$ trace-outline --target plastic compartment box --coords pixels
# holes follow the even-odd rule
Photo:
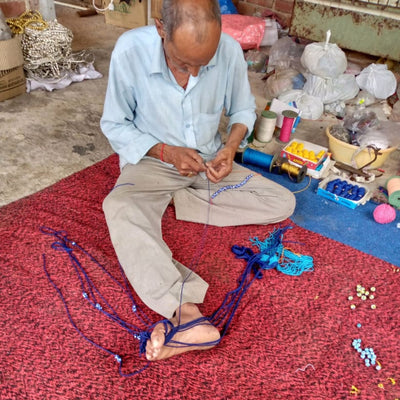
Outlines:
[[[354,210],[357,206],[365,204],[370,198],[371,194],[370,190],[366,186],[343,177],[335,175],[330,175],[320,182],[318,186],[317,194],[334,202],[345,206]],[[365,189],[365,193],[362,198],[356,201],[338,195],[326,190],[328,184],[337,179],[344,181],[351,185],[357,186]]]
[[[328,149],[324,147],[306,141],[300,140],[291,140],[282,150],[280,154],[282,157],[286,157],[290,161],[299,165],[306,165],[310,169],[317,169],[320,164],[325,160],[328,154]],[[300,154],[293,153],[291,150],[294,144],[297,144],[302,146],[303,151],[313,152],[317,156],[317,160],[313,160],[305,157]]]

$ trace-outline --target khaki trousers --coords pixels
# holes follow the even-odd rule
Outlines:
[[[151,157],[142,159],[137,165],[128,164],[124,167],[114,188],[104,200],[103,207],[112,242],[119,261],[129,281],[138,295],[147,306],[166,318],[171,318],[178,306],[187,302],[201,303],[209,286],[202,278],[174,259],[170,250],[162,238],[161,219],[169,203],[173,198],[177,219],[218,226],[234,226],[248,224],[267,224],[279,222],[289,217],[293,213],[295,205],[294,195],[285,188],[235,163],[231,174],[220,183],[213,184],[199,175],[191,177],[181,176],[175,168]],[[250,174],[254,174],[243,186],[218,192],[210,206],[209,197],[223,186],[236,185],[244,180]]]

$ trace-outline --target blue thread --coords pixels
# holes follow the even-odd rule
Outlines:
[[[249,148],[246,148],[242,155],[242,162],[254,165],[265,168],[268,170],[270,170],[274,156]]]
[[[246,184],[249,180],[249,179],[253,177],[253,174],[249,174],[249,175],[245,177],[245,179],[241,182],[237,184],[233,185],[229,185],[222,187],[212,194],[210,197],[213,199],[217,196],[224,191],[229,190],[237,189],[241,187]]]
[[[135,184],[133,183],[121,183],[123,184],[119,184],[115,186],[111,189],[110,193],[114,190],[121,187],[126,186],[135,186]]]
[[[267,240],[261,242],[256,238],[252,240],[260,249],[260,253],[256,254],[249,248],[237,246],[233,246],[232,250],[237,257],[247,260],[246,266],[239,279],[237,288],[227,293],[221,306],[209,317],[203,317],[185,324],[180,324],[180,314],[178,320],[178,326],[174,326],[168,319],[151,325],[150,320],[135,302],[125,274],[119,264],[119,269],[123,280],[123,284],[110,274],[98,261],[75,242],[72,242],[64,231],[56,231],[50,228],[42,227],[41,232],[56,239],[51,246],[54,250],[63,252],[69,257],[72,266],[79,279],[83,295],[90,306],[99,311],[107,318],[116,323],[130,334],[139,342],[139,355],[146,352],[146,344],[152,331],[157,324],[164,323],[166,333],[165,346],[177,347],[213,346],[219,343],[225,335],[231,323],[242,298],[254,280],[262,277],[262,270],[276,268],[286,274],[300,274],[300,267],[296,258],[302,258],[282,248],[283,234],[289,227],[279,229],[272,232]],[[124,321],[101,294],[78,259],[79,252],[86,256],[122,290],[132,300],[132,309],[143,326],[139,327]],[[55,289],[62,301],[69,320],[76,331],[86,340],[97,348],[106,352],[114,357],[119,365],[118,369],[121,376],[129,377],[140,373],[149,367],[149,362],[143,367],[130,373],[123,372],[123,361],[121,357],[103,346],[95,342],[82,332],[72,318],[68,304],[61,290],[52,279],[47,268],[46,257],[43,253],[43,269],[50,283]],[[188,330],[195,326],[210,323],[222,331],[220,339],[201,344],[184,343],[173,339],[177,333]],[[199,252],[204,246],[205,235],[208,225],[205,225],[203,239],[193,260],[196,261]],[[307,266],[303,261],[302,265],[303,271],[312,271],[312,264]],[[297,266],[293,271],[291,264]],[[70,247],[74,243],[74,249]],[[280,257],[284,261],[279,261]]]

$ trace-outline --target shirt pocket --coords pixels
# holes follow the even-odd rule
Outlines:
[[[194,128],[196,139],[198,146],[206,146],[210,145],[210,142],[215,142],[215,137],[218,131],[220,121],[223,107],[214,112],[202,113],[198,113],[195,118],[194,124]]]

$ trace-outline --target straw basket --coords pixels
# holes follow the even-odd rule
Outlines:
[[[375,155],[374,151],[369,149],[365,149],[357,154],[353,161],[353,156],[355,152],[359,150],[359,147],[350,144],[339,140],[330,134],[330,127],[327,127],[326,132],[329,142],[329,150],[332,154],[334,160],[338,161],[351,166],[356,166],[357,168],[361,168],[369,162],[374,159]],[[377,159],[373,163],[368,166],[368,168],[377,168],[381,166],[392,152],[396,150],[396,147],[391,147],[383,150],[380,150]]]

